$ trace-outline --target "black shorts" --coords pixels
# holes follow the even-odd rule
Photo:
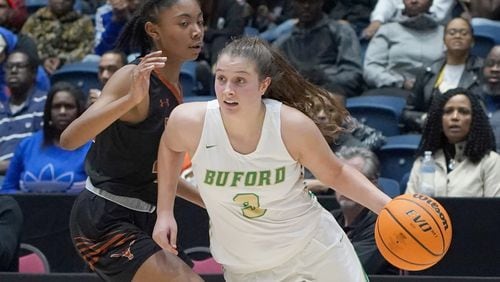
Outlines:
[[[107,281],[131,281],[136,272],[145,260],[162,249],[154,241],[151,236],[156,220],[156,213],[151,213],[134,211],[105,199],[84,189],[76,200],[71,213],[70,222],[71,237],[78,253],[86,262],[92,270],[96,272],[101,278]],[[185,261],[188,265],[192,266],[192,261],[180,250],[179,257]]]

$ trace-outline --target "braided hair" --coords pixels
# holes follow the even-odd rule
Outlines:
[[[482,158],[491,151],[495,151],[495,137],[487,116],[482,105],[479,97],[470,91],[463,88],[458,88],[450,90],[435,98],[428,112],[428,118],[425,125],[419,147],[417,151],[417,155],[423,155],[425,151],[431,151],[434,153],[438,150],[444,148],[448,142],[447,138],[444,134],[443,130],[442,121],[445,105],[453,96],[460,95],[465,95],[470,101],[472,113],[471,120],[470,130],[466,137],[466,144],[464,154],[472,163],[476,164],[480,162]]]

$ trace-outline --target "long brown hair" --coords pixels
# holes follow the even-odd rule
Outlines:
[[[312,119],[320,129],[325,137],[334,138],[336,134],[345,129],[344,126],[349,117],[347,110],[335,100],[332,93],[307,81],[298,72],[278,51],[273,48],[266,42],[256,37],[243,37],[233,41],[220,51],[219,57],[224,54],[233,57],[242,57],[254,62],[260,81],[267,77],[271,77],[271,83],[263,97],[270,98],[280,101],[286,105],[293,107],[297,109]],[[322,122],[317,118],[316,111],[317,108],[323,108],[327,117],[327,122]]]

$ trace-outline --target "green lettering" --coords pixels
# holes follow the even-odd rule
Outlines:
[[[207,168],[204,181],[205,184],[212,185],[214,181],[214,179],[216,172],[211,170],[208,170]]]
[[[230,172],[220,171],[218,171],[217,173],[216,184],[214,185],[219,186],[225,186],[228,178],[228,176]]]
[[[255,186],[256,182],[257,174],[257,172],[253,171],[249,172],[247,172],[245,179],[245,186]]]
[[[244,172],[234,172],[233,177],[233,179],[231,185],[233,187],[237,186],[238,182],[242,179],[241,178],[244,174]]]
[[[269,185],[270,185],[270,181],[271,171],[269,170],[265,170],[267,171],[260,171],[259,182],[258,186]]]
[[[285,167],[281,167],[281,168],[276,169],[276,175],[275,180],[276,178],[275,184],[283,182],[285,179]]]

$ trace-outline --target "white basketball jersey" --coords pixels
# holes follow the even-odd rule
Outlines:
[[[210,232],[212,256],[232,272],[253,272],[271,268],[283,263],[303,249],[313,236],[323,209],[314,196],[304,189],[302,166],[290,156],[281,138],[280,102],[269,99],[264,99],[266,110],[262,131],[256,150],[249,154],[240,154],[232,148],[223,124],[217,100],[208,102],[204,125],[199,145],[192,159],[193,169],[196,181],[210,217]]]

